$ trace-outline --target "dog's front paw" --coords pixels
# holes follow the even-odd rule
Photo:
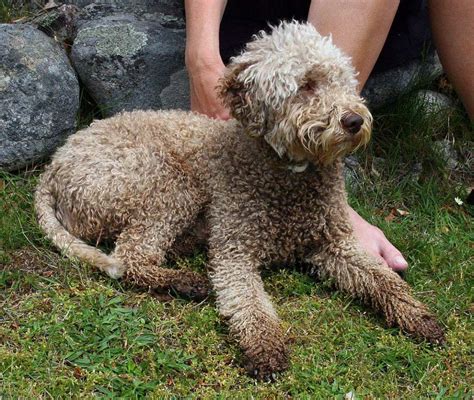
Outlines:
[[[249,375],[258,379],[268,381],[276,379],[276,374],[284,370],[288,367],[288,352],[286,347],[282,341],[277,338],[267,338],[256,343],[245,351],[245,356],[246,360],[245,365],[245,369]]]
[[[440,325],[434,316],[428,314],[418,316],[410,321],[410,331],[406,330],[410,335],[415,337],[418,339],[425,340],[431,344],[442,345],[445,343],[445,334],[444,330]]]
[[[409,335],[417,339],[426,341],[432,344],[441,345],[445,343],[445,334],[444,330],[433,315],[431,314],[424,308],[414,308],[410,311],[400,316],[398,323],[401,329]]]
[[[286,349],[274,349],[271,351],[261,352],[260,354],[256,355],[246,353],[246,357],[247,361],[245,365],[245,369],[249,375],[260,380],[270,381],[276,379],[276,374],[284,370],[288,367],[288,355]]]
[[[200,301],[206,298],[210,294],[211,289],[209,281],[206,277],[196,273],[192,272],[188,272],[184,274],[180,280],[173,283],[172,288],[180,294],[197,301]]]

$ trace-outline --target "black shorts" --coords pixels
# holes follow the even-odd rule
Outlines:
[[[261,30],[269,30],[269,24],[275,25],[281,20],[289,20],[294,19],[302,21],[306,20],[311,0],[229,0],[222,20],[220,32],[220,49],[222,58],[226,64],[230,57],[239,54],[246,42],[250,40],[253,34]],[[401,0],[399,8],[388,37],[380,56],[374,68],[375,73],[396,67],[421,57],[423,53],[432,50],[427,7],[426,0]]]

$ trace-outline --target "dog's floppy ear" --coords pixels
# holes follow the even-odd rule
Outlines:
[[[255,86],[251,79],[244,80],[242,76],[244,71],[252,65],[251,63],[235,63],[229,65],[224,77],[220,81],[218,87],[218,93],[224,104],[230,109],[231,115],[241,123],[248,135],[256,137],[265,135],[266,130],[266,120],[267,116],[265,104],[257,99],[251,88]]]

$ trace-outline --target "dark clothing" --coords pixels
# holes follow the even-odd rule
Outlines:
[[[229,0],[222,20],[220,32],[221,56],[226,64],[230,57],[239,54],[246,42],[250,40],[253,34],[261,30],[269,30],[269,24],[274,25],[281,20],[289,20],[294,19],[302,21],[307,20],[310,0]],[[374,72],[379,72],[402,65],[410,61],[421,57],[422,53],[431,48],[430,42],[431,36],[429,26],[427,6],[425,0],[401,0],[399,8],[383,50],[374,68]]]

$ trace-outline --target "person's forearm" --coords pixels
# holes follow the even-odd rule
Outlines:
[[[185,0],[186,22],[186,65],[193,68],[215,63],[220,61],[219,38],[219,31],[220,23],[228,0]]]
[[[332,34],[334,43],[352,58],[353,65],[359,73],[358,79],[360,89],[364,86],[382,49],[399,5],[399,0],[312,0],[307,20],[314,25],[318,32],[325,36]]]

